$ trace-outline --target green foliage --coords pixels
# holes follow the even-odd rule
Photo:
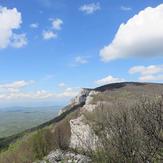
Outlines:
[[[51,151],[54,147],[53,138],[53,134],[49,128],[45,129],[39,130],[38,131],[31,134],[25,136],[21,139],[16,141],[15,143],[10,145],[7,151],[1,152],[0,155],[0,163],[30,163],[34,161],[35,160],[41,159]]]
[[[32,140],[31,138],[32,144],[32,149],[34,156],[35,159],[40,159],[42,158],[50,152],[54,147],[53,140],[53,136],[52,132],[48,129],[45,129],[37,131],[37,133],[33,135]]]

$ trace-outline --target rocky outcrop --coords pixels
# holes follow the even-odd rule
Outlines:
[[[70,101],[69,105],[68,105],[64,108],[59,111],[58,115],[60,115],[66,111],[71,109],[73,106],[83,104],[81,103],[85,103],[85,102],[87,98],[87,97],[91,91],[91,89],[86,89],[85,88],[81,89],[81,90],[77,96]]]
[[[91,162],[90,158],[84,155],[79,154],[71,152],[62,151],[60,150],[55,150],[57,151],[52,151],[49,155],[44,158],[44,160],[36,162],[34,163],[89,163]]]
[[[86,89],[85,88],[81,89],[81,90],[77,96],[75,98],[71,100],[70,104],[73,105],[77,105],[81,103],[86,101],[87,97],[89,94],[91,90],[92,89]]]
[[[84,150],[95,149],[96,147],[96,145],[98,138],[95,134],[93,130],[86,121],[85,116],[82,114],[81,116],[75,119],[71,120],[70,121],[71,132],[70,147],[76,149],[86,149]],[[85,111],[91,112],[97,108],[97,104],[92,102],[94,101],[93,100],[94,96],[98,94],[98,93],[99,92],[91,90],[93,91],[90,91],[85,100],[85,104],[82,108],[81,111],[82,113],[87,112]]]
[[[97,105],[96,103],[93,103],[94,96],[98,94],[100,92],[94,91],[93,90],[91,91],[90,92],[86,99],[85,104],[83,107],[83,110],[86,111],[91,112],[96,109]]]
[[[83,113],[87,112],[91,112],[101,105],[102,104],[98,102],[94,102],[94,98],[99,92],[94,90],[88,89],[82,89],[78,95],[72,100],[68,106],[69,107],[64,108],[64,110],[61,110],[60,114],[67,110],[71,108],[71,106],[80,105],[78,104],[84,103],[84,106],[82,107],[80,112],[81,114],[78,118],[70,120],[71,135],[70,142],[70,148],[77,149],[86,149],[84,150],[92,149],[96,149],[96,145],[98,140],[98,138],[95,134],[93,130],[86,121],[86,119]]]
[[[80,149],[78,150],[83,149],[87,150],[94,149],[92,150],[96,149],[96,145],[98,138],[95,134],[93,130],[86,122],[84,115],[82,115],[76,119],[70,120],[71,133],[70,146],[71,148],[76,149]]]

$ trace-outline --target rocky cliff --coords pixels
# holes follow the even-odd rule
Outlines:
[[[129,106],[133,105],[139,99],[137,98],[143,96],[141,95],[152,96],[159,95],[163,93],[163,88],[162,84],[154,85],[156,84],[138,83],[134,83],[131,82],[127,83],[121,83],[111,84],[100,87],[93,89],[84,89],[80,92],[78,96],[73,99],[71,103],[74,104],[78,104],[82,102],[84,102],[84,104],[80,111],[81,114],[75,119],[70,120],[71,133],[70,146],[72,148],[77,149],[75,148],[92,149],[96,149],[96,145],[98,144],[98,138],[91,127],[87,122],[85,115],[96,110],[98,108],[113,108],[114,106],[113,105],[118,101],[119,102],[123,101],[125,103]]]
[[[159,95],[160,96],[163,92],[163,85],[161,84],[133,83],[117,83],[115,84],[111,84],[100,87],[93,89],[82,89],[79,94],[79,95],[74,98],[70,103],[68,106],[61,110],[60,115],[64,114],[67,111],[71,111],[72,107],[79,106],[81,107],[75,107],[78,112],[78,113],[76,117],[69,120],[70,130],[71,133],[69,143],[69,149],[80,151],[84,150],[84,151],[97,149],[97,145],[99,147],[99,138],[88,121],[87,115],[90,113],[96,112],[97,109],[102,111],[104,108],[107,109],[112,109],[114,110],[123,108],[123,107],[126,103],[128,107],[132,106],[142,95],[150,97]],[[68,157],[71,160],[80,157],[79,161],[73,161],[76,162],[82,162],[83,159],[85,163],[90,162],[89,158],[85,156],[76,154],[70,152],[67,154],[64,152],[60,152],[60,154],[63,158],[62,160]],[[56,153],[55,151],[50,154],[47,158],[55,157]],[[116,108],[116,105],[117,101],[120,105],[123,100],[123,104],[120,108]],[[55,162],[50,161],[48,162],[53,163]],[[74,157],[70,158],[70,156],[71,155]]]

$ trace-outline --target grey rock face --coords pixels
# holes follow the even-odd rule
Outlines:
[[[70,120],[71,132],[70,147],[76,149],[76,148],[79,149],[86,149],[84,150],[94,149],[92,150],[96,149],[96,144],[98,140],[98,138],[95,134],[92,128],[86,123],[85,124],[85,119],[84,115],[82,115],[76,119]]]
[[[59,111],[58,115],[60,115],[66,111],[71,109],[73,106],[78,105],[86,101],[87,97],[89,94],[91,90],[92,89],[81,89],[81,90],[77,96],[70,101],[69,105]]]
[[[44,158],[45,159],[36,163],[90,163],[91,161],[89,157],[83,155],[70,152],[60,151],[62,150],[55,150],[57,151],[52,151],[48,156]]]
[[[95,134],[93,130],[86,121],[85,117],[82,113],[82,115],[75,119],[70,120],[71,134],[70,143],[70,147],[76,149],[83,149],[87,150],[91,149],[95,150],[97,144],[98,138]],[[93,100],[94,96],[98,94],[98,92],[93,90],[91,91],[90,91],[85,100],[85,104],[81,110],[81,112],[86,112],[84,111],[91,112],[97,108],[100,104],[94,103],[93,104]]]
[[[70,103],[73,105],[76,105],[86,101],[86,99],[89,94],[91,90],[89,89],[81,89],[81,90],[77,96],[72,100],[71,101]]]

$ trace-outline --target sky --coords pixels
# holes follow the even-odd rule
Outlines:
[[[137,0],[133,1],[129,0],[68,0],[1,0],[0,3],[0,94],[0,107],[9,106],[57,105],[65,104],[78,93],[81,88],[92,88],[111,83],[127,81],[148,82],[163,82],[163,11],[163,1],[159,0]]]

